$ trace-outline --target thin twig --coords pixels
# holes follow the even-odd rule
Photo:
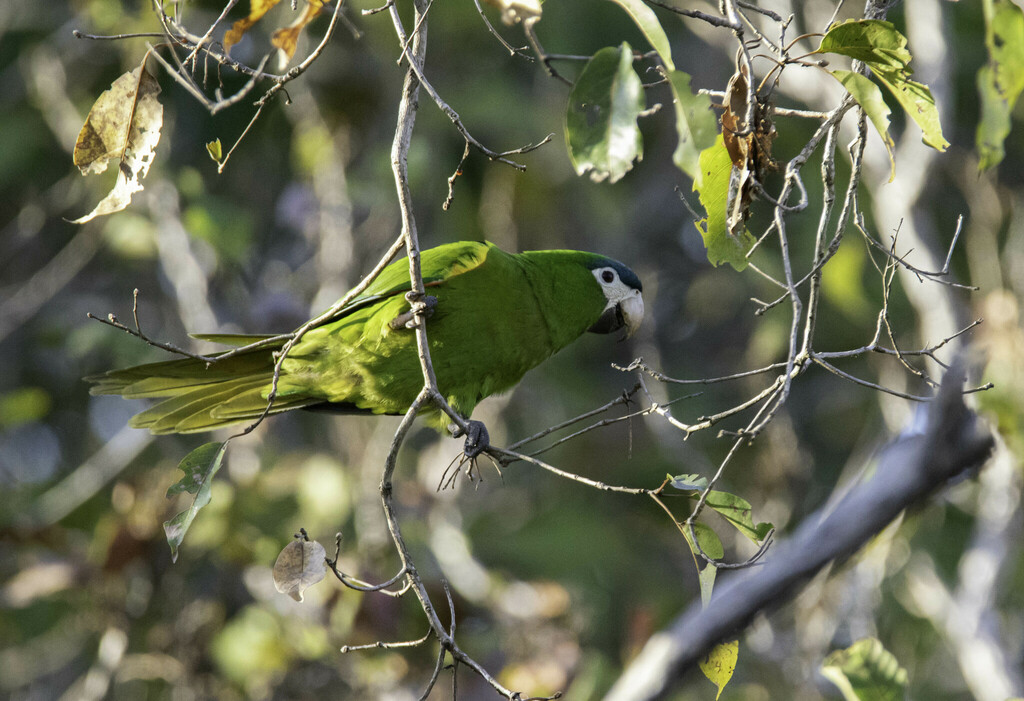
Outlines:
[[[520,171],[525,171],[526,166],[510,159],[506,156],[527,153],[541,147],[553,138],[555,134],[550,134],[538,143],[503,152],[496,152],[485,146],[468,131],[457,112],[442,98],[425,76],[420,65],[413,61],[409,61],[410,67],[414,72],[419,84],[424,88],[438,106],[448,117],[465,140],[490,159],[504,163]],[[404,48],[407,38],[397,8],[392,5],[390,12],[400,43]],[[403,56],[408,58],[408,50],[403,49]]]
[[[537,17],[528,17],[522,21],[522,28],[527,39],[538,60],[541,62],[549,76],[571,87],[573,83],[558,72],[551,64],[552,58],[546,53],[537,36],[534,28],[539,18]]]
[[[508,446],[508,450],[514,451],[526,444],[532,442],[578,422],[600,414],[620,404],[628,404],[631,400],[633,395],[641,388],[637,383],[632,389],[623,391],[619,396],[602,406],[549,427],[526,438],[520,440]],[[623,370],[619,368],[613,364],[618,369]]]
[[[677,7],[669,4],[660,0],[644,0],[649,4],[662,8],[683,16],[700,20],[717,27],[723,27],[735,30],[740,28],[738,24],[722,17],[695,10],[691,10]]]
[[[530,61],[535,59],[527,53],[526,49],[530,47],[516,48],[509,44],[494,27],[484,12],[479,0],[474,0],[475,7],[490,33],[497,39],[512,56],[518,55]]]
[[[726,382],[767,373],[785,366],[784,362],[775,363],[758,369],[739,372],[719,377],[692,379],[679,379],[670,377],[649,367],[641,358],[637,358],[626,366],[620,366],[612,363],[612,368],[625,372],[629,372],[638,370],[661,382],[685,385],[701,384],[705,385]]]
[[[338,650],[342,653],[375,649],[396,649],[416,647],[426,643],[433,634],[433,630],[429,628],[425,635],[418,639],[410,641],[388,642],[379,641],[373,643],[357,645],[344,645]]]

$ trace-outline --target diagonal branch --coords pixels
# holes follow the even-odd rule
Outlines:
[[[993,447],[992,433],[962,401],[963,372],[955,366],[945,377],[937,400],[930,405],[928,426],[924,434],[904,435],[886,449],[872,480],[852,490],[841,503],[809,517],[788,542],[778,545],[774,554],[759,570],[740,575],[718,588],[706,610],[695,604],[666,630],[653,636],[606,696],[606,701],[644,701],[663,697],[684,672],[694,666],[716,643],[735,636],[759,613],[776,607],[795,597],[807,581],[830,562],[848,557],[884,528],[906,508],[922,502],[956,476],[981,467]]]

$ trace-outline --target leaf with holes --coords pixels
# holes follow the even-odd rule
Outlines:
[[[111,161],[118,161],[118,171],[114,187],[92,212],[72,222],[78,224],[85,223],[97,217],[123,210],[130,204],[133,194],[143,189],[142,181],[151,166],[160,135],[162,124],[163,108],[157,97],[161,89],[155,78],[147,72],[144,64],[120,77],[94,103],[77,139],[73,154],[73,161],[84,175],[103,173]]]
[[[702,151],[699,157],[699,169],[693,185],[706,212],[706,217],[694,223],[703,238],[709,261],[715,265],[726,262],[739,271],[747,266],[746,255],[756,240],[743,225],[731,232],[727,224],[728,213],[734,212],[738,194],[737,188],[731,187],[733,179],[734,166],[720,134],[714,145]]]
[[[633,166],[633,162],[642,158],[643,150],[642,139],[637,120],[646,105],[641,80],[632,67],[633,55],[629,44],[624,43],[619,47],[607,47],[594,54],[579,77],[570,95],[566,115],[565,131],[570,158],[578,175],[589,173],[592,180],[599,182],[606,180],[613,183],[622,178]]]
[[[172,553],[172,561],[176,561],[182,541],[198,512],[210,502],[212,480],[221,467],[228,442],[219,443],[214,442],[205,444],[192,451],[181,460],[178,467],[184,474],[180,480],[169,488],[166,496],[170,498],[178,494],[185,493],[193,494],[194,498],[188,508],[163,524],[166,537]]]

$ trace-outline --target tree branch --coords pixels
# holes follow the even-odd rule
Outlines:
[[[794,598],[801,591],[801,585],[832,561],[844,559],[857,550],[907,508],[920,503],[957,476],[981,467],[993,447],[992,433],[964,403],[962,397],[963,373],[956,364],[946,375],[936,401],[929,405],[928,426],[923,434],[901,436],[882,453],[873,479],[851,491],[839,504],[808,517],[790,540],[777,546],[773,556],[757,571],[739,575],[718,588],[706,610],[696,603],[663,632],[655,634],[610,691],[605,701],[637,701],[662,698],[679,676],[694,665],[717,643],[736,635],[759,613],[774,608]]]

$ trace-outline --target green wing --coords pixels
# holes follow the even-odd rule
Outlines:
[[[274,353],[285,344],[279,335],[192,334],[194,338],[237,348],[255,343],[260,346],[210,364],[189,358],[143,365],[84,378],[93,384],[91,394],[114,394],[132,398],[164,398],[161,402],[132,418],[131,426],[148,428],[155,433],[186,433],[210,430],[259,417],[264,411],[273,379]],[[279,393],[269,414],[335,401],[347,410],[387,413],[399,410],[405,395],[389,399],[361,389],[354,373],[346,371],[346,359],[360,360],[351,344],[367,343],[365,322],[391,313],[393,318],[406,303],[399,296],[410,289],[407,260],[402,259],[386,267],[369,287],[329,321],[310,331],[294,349],[299,362],[286,361],[279,383]],[[492,245],[484,243],[460,242],[431,249],[421,254],[421,266],[425,284],[433,287],[484,264]],[[413,336],[409,333],[399,338],[398,345],[407,345]],[[381,346],[380,339],[368,341]]]
[[[435,286],[453,277],[475,269],[484,263],[493,244],[482,242],[456,242],[435,247],[421,253],[421,272],[425,287]],[[411,288],[407,258],[403,258],[387,266],[362,294],[353,299],[351,303],[340,310],[335,319],[343,317],[357,310],[373,305],[383,299],[408,292]]]

